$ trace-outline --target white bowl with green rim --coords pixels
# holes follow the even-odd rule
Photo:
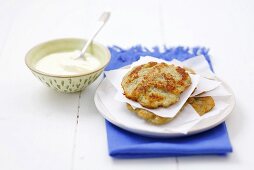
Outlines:
[[[77,50],[81,50],[83,46],[87,41],[83,39],[73,38],[66,38],[64,39],[57,39],[42,43],[34,47],[27,53],[25,58],[25,62],[27,66],[32,72],[43,84],[60,92],[68,93],[81,91],[96,80],[104,70],[104,69],[108,64],[110,60],[111,56],[110,52],[107,47],[95,42],[86,50],[90,53],[94,56],[101,62],[101,66],[97,69],[90,72],[80,74],[70,75],[61,75],[51,74],[45,73],[35,68],[36,63],[41,59],[46,56],[53,53],[61,52],[65,52]]]

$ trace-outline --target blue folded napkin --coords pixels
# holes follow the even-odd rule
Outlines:
[[[108,143],[108,148],[110,156],[118,158],[144,158],[159,157],[176,156],[199,155],[225,155],[230,152],[232,152],[232,147],[229,140],[225,123],[223,123],[216,127],[208,131],[198,134],[190,136],[178,138],[166,138],[168,139],[146,137],[129,132],[117,127],[106,120],[107,135]],[[193,48],[186,48],[182,47],[172,48],[166,48],[165,46],[163,52],[160,52],[159,48],[155,47],[151,50],[141,46],[136,46],[129,49],[123,49],[114,45],[113,47],[110,47],[112,58],[106,70],[110,70],[119,68],[128,65],[137,60],[142,56],[146,56],[146,55],[164,59],[168,61],[175,59],[182,61],[198,55],[204,55],[210,66],[211,70],[213,70],[208,52],[208,49],[199,47]]]

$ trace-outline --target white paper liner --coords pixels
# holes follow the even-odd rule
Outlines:
[[[204,92],[208,92],[217,88],[222,83],[220,82],[215,80],[211,80],[204,77],[200,77],[199,82],[195,90],[191,95],[191,97],[198,95]]]
[[[116,89],[122,93],[123,93],[123,90],[121,86],[121,83],[124,76],[129,70],[130,69],[116,69],[118,70],[106,71],[105,70],[105,74],[107,78]]]
[[[214,79],[216,77],[214,73],[211,71],[208,63],[203,55],[200,55],[184,61],[182,62],[185,67],[188,67],[192,69],[196,73],[202,76],[202,77],[211,78],[209,79]]]
[[[221,83],[218,87],[212,90],[205,93],[203,93],[197,96],[200,96],[198,97],[213,96],[230,96],[232,95]]]

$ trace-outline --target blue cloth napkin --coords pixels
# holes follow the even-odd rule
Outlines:
[[[225,123],[223,123],[216,127],[208,131],[198,134],[190,136],[178,138],[166,138],[168,139],[146,137],[129,132],[117,127],[106,120],[107,135],[109,155],[116,158],[144,158],[159,157],[176,156],[199,155],[225,155],[230,152],[232,152],[232,147],[229,140]],[[168,61],[175,59],[182,61],[198,55],[204,55],[210,66],[211,70],[213,70],[208,52],[209,50],[205,48],[195,47],[197,48],[183,48],[185,47],[170,48],[164,47],[163,52],[160,51],[158,47],[155,47],[151,50],[141,46],[135,46],[129,49],[123,49],[114,45],[113,47],[110,47],[112,58],[106,70],[110,70],[119,68],[128,65],[137,60],[142,56],[146,56],[147,55],[155,57],[164,59]]]

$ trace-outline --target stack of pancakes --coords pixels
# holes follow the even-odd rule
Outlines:
[[[127,98],[137,102],[145,108],[154,109],[161,107],[167,108],[174,104],[180,100],[180,95],[192,84],[189,74],[185,69],[178,66],[172,65],[166,63],[148,62],[147,64],[143,64],[135,67],[130,70],[124,77],[122,81],[121,85],[124,91],[124,94]],[[142,108],[135,108],[127,103],[127,108],[132,112],[136,113],[140,117],[153,124],[159,125],[164,124],[170,122],[174,118],[161,117],[149,111]],[[188,103],[192,105],[196,112],[202,115],[206,113],[212,109],[215,105],[213,100],[211,96],[207,97],[192,97],[187,100],[186,104]]]

